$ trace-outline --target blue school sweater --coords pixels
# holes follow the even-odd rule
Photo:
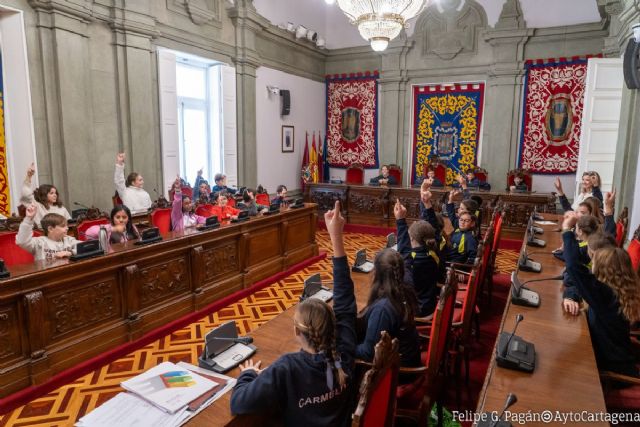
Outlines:
[[[355,386],[353,382],[356,339],[355,323],[356,307],[353,286],[346,257],[334,258],[334,302],[333,309],[336,316],[336,345],[343,369],[348,376],[346,388],[340,388],[338,378],[334,378],[332,387],[328,386],[327,364],[322,354],[312,354],[302,351],[286,354],[282,356],[258,375],[255,371],[249,370],[241,373],[233,390],[231,398],[231,413],[238,414],[266,413],[276,411],[280,413],[286,426],[350,426]],[[288,333],[293,331],[282,331]]]

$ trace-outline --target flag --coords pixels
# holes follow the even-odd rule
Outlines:
[[[309,165],[309,161],[308,138],[308,133],[306,133],[305,142],[304,152],[302,161],[301,174],[301,187],[304,192],[305,187],[305,183],[310,182],[311,176]]]
[[[321,133],[319,130],[318,135],[318,170],[319,182],[324,182],[323,172],[324,170],[324,148],[322,142]]]
[[[328,139],[326,134],[325,133],[323,148],[323,161],[322,168],[323,166],[322,174],[323,182],[329,182],[330,180],[330,171],[328,159]]]
[[[316,147],[315,132],[313,132],[312,145],[309,158],[309,163],[311,174],[312,182],[316,183],[319,182],[318,165],[318,153]]]

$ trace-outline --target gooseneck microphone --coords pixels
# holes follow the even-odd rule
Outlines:
[[[522,314],[517,314],[516,318],[516,322],[514,326],[513,330],[508,339],[505,346],[502,351],[502,356],[505,357],[507,356],[509,346],[512,339],[520,322],[525,318]]]
[[[73,201],[75,202],[72,203],[76,206],[78,206],[85,209],[89,210],[92,209],[87,206],[78,202]]]
[[[491,424],[491,427],[496,427],[502,420],[502,418],[507,410],[509,408],[518,401],[517,396],[513,393],[509,393],[505,402],[505,404],[500,414],[496,420]]]

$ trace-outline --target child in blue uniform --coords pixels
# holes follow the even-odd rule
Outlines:
[[[298,305],[294,318],[295,335],[301,347],[301,351],[283,355],[266,369],[260,370],[260,362],[254,363],[250,360],[241,367],[242,371],[231,397],[231,412],[235,414],[247,414],[277,410],[281,413],[286,426],[350,426],[354,389],[353,377],[356,336],[355,328],[356,308],[353,283],[350,277],[348,263],[344,248],[342,231],[345,221],[341,214],[340,205],[337,200],[334,209],[325,213],[325,222],[333,245],[334,283],[333,311],[326,303],[316,299],[307,299]]]
[[[447,251],[446,258],[447,262],[466,263],[473,264],[475,260],[477,249],[477,241],[475,237],[476,221],[476,217],[472,214],[477,206],[475,202],[471,200],[463,200],[460,205],[456,214],[453,202],[454,198],[460,191],[455,190],[450,192],[446,209],[454,230],[450,237],[450,247]]]
[[[565,215],[562,227],[563,233],[564,253],[568,271],[575,280],[580,294],[589,305],[587,316],[597,363],[600,370],[609,370],[627,375],[638,376],[629,334],[631,322],[640,321],[640,294],[638,290],[638,277],[633,269],[628,255],[624,249],[610,246],[598,249],[594,252],[590,249],[592,264],[591,270],[581,262],[578,243],[572,230],[577,221],[577,215],[570,210]]]
[[[403,256],[405,269],[404,282],[414,287],[418,303],[418,315],[422,317],[430,316],[435,308],[439,290],[437,286],[439,276],[440,258],[434,228],[424,220],[416,221],[409,227],[407,227],[406,216],[406,208],[397,200],[393,210],[396,219],[398,240],[398,251]]]

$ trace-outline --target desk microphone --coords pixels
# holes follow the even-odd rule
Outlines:
[[[524,318],[525,317],[521,314],[517,314],[516,318],[516,322],[514,326],[513,330],[508,339],[505,346],[503,351],[501,352],[503,357],[506,357],[508,351],[509,345],[514,335],[519,324]]]
[[[229,341],[242,344],[247,345],[251,344],[253,341],[253,337],[248,336],[246,337],[238,337],[234,338],[220,337],[212,337],[212,339],[218,340]]]
[[[151,190],[155,193],[155,194],[158,200],[160,197],[160,195],[156,189],[155,188]]]
[[[87,206],[78,202],[75,202],[74,200],[73,204],[80,207],[85,209],[89,210],[92,209]]]

